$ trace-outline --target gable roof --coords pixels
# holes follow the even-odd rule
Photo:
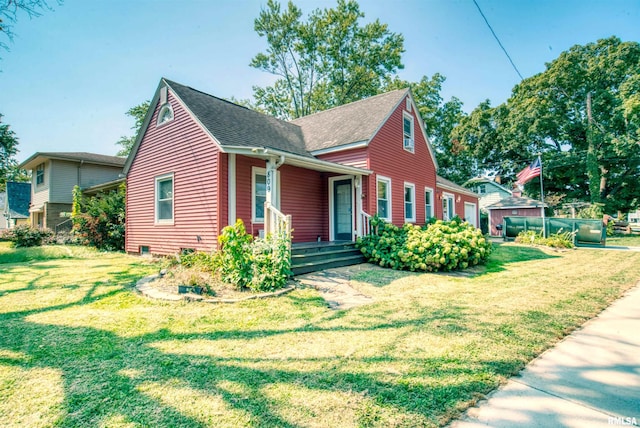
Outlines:
[[[302,130],[307,149],[311,152],[345,145],[358,142],[367,142],[373,137],[380,126],[388,117],[409,91],[408,89],[400,89],[378,95],[292,120],[291,123],[300,126]]]
[[[437,175],[436,178],[436,185],[441,188],[453,191],[470,196],[477,198],[479,197],[479,195],[449,180]]]
[[[469,180],[462,185],[466,187],[479,184],[489,184],[505,192],[505,193],[512,194],[512,191],[507,188],[501,184],[497,182],[486,177],[476,177]]]
[[[200,122],[222,147],[268,147],[287,152],[308,157],[312,157],[306,149],[301,129],[295,125],[216,97],[169,80],[163,79],[193,116]]]
[[[18,219],[25,219],[29,218],[29,207],[31,200],[31,183],[11,182],[6,182],[7,187],[6,188],[7,200],[6,207],[8,210],[9,218]]]
[[[500,209],[533,208],[543,207],[547,206],[540,201],[531,198],[525,197],[518,197],[512,196],[501,200],[493,204],[487,206],[484,208],[488,210],[495,209]]]
[[[78,162],[92,163],[93,164],[119,167],[123,167],[126,161],[125,157],[112,156],[86,152],[37,152],[19,165],[19,168],[29,170],[36,168],[39,164],[47,160],[51,159]]]

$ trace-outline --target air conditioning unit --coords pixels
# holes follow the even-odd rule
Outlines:
[[[414,148],[414,140],[411,138],[405,138],[404,141],[404,148],[407,149],[413,150]]]

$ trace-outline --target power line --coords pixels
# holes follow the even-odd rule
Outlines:
[[[509,61],[521,80],[525,80],[524,79],[505,48],[502,44],[498,37],[491,26],[476,0],[472,0],[493,35],[499,45],[507,57]]]

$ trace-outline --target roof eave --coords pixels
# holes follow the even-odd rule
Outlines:
[[[222,151],[231,154],[237,154],[265,159],[275,156],[283,156],[285,159],[285,164],[318,171],[355,175],[370,175],[373,171],[366,169],[350,166],[322,160],[311,157],[303,156],[268,147],[251,147],[229,146],[224,146]]]

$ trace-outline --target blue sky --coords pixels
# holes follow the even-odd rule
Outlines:
[[[18,160],[22,161],[37,151],[87,151],[113,155],[120,148],[114,144],[123,135],[130,135],[133,121],[123,114],[131,107],[151,98],[160,78],[165,77],[220,97],[251,98],[253,85],[266,85],[273,81],[273,76],[248,67],[251,57],[266,48],[266,43],[253,31],[253,22],[267,0],[110,0],[65,0],[63,4],[33,20],[22,14],[14,28],[16,35],[9,52],[0,52],[0,112],[19,138]],[[471,0],[359,0],[366,21],[377,18],[405,37],[404,69],[399,72],[401,78],[413,81],[438,72],[447,77],[442,94],[445,99],[455,96],[463,101],[465,110],[470,111],[487,97],[495,105],[504,102],[519,79]],[[626,41],[640,41],[640,0],[476,0],[525,79],[542,71],[545,65],[571,46],[615,35]],[[296,4],[307,14],[314,9],[334,6],[336,1],[296,0]]]

